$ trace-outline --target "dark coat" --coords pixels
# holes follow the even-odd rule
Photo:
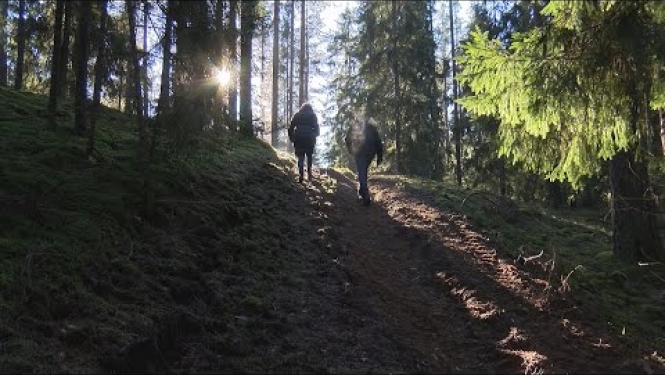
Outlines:
[[[294,115],[289,126],[288,131],[289,139],[293,142],[296,153],[305,152],[312,153],[315,143],[320,131],[317,117],[311,106],[305,106]]]
[[[383,143],[380,137],[376,126],[370,123],[365,122],[352,125],[347,132],[345,139],[348,152],[355,157],[364,157],[369,160],[373,159],[376,155],[379,161],[383,159]]]

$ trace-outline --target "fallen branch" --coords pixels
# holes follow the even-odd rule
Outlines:
[[[541,249],[540,253],[539,254],[527,257],[523,257],[524,261],[524,265],[525,264],[530,261],[540,258],[544,253],[545,252]]]
[[[656,272],[650,271],[656,278],[665,283],[665,279],[664,279],[655,273]]]
[[[463,207],[465,203],[468,199],[469,198],[474,195],[479,195],[489,202],[495,206],[499,206],[498,205],[495,201],[493,201],[489,198],[487,196],[483,195],[483,192],[479,191],[474,191],[469,194],[463,199],[460,207]]]

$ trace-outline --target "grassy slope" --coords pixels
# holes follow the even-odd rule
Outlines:
[[[504,256],[515,259],[537,255],[542,251],[543,255],[533,262],[549,268],[554,264],[553,284],[561,285],[560,277],[570,275],[567,282],[575,299],[590,305],[599,312],[598,321],[607,323],[613,331],[623,335],[629,342],[650,348],[665,348],[665,264],[644,266],[622,264],[612,257],[611,227],[607,213],[599,210],[589,210],[553,209],[535,205],[521,204],[501,205],[501,198],[492,193],[459,189],[453,184],[431,182],[401,177],[400,182],[405,188],[425,192],[437,206],[461,212],[488,234],[500,247]],[[662,350],[658,354],[662,357]]]
[[[248,315],[265,310],[260,292],[276,282],[278,269],[288,262],[297,262],[296,250],[275,254],[288,249],[289,221],[281,216],[290,201],[287,193],[294,190],[288,171],[292,162],[279,158],[261,142],[226,139],[204,142],[198,154],[169,158],[154,168],[158,212],[152,224],[140,222],[136,193],[140,178],[135,171],[136,127],[129,117],[105,108],[100,122],[97,160],[85,159],[85,140],[70,135],[73,121],[71,106],[64,106],[57,133],[46,130],[46,119],[38,117],[46,106],[46,97],[25,93],[16,93],[0,88],[0,181],[0,253],[0,343],[0,369],[21,372],[140,370],[144,364],[131,364],[133,356],[149,356],[151,341],[161,343],[160,355],[169,350],[168,345],[189,331],[216,330],[233,320],[232,313]],[[221,347],[230,346],[222,335],[210,335]]]

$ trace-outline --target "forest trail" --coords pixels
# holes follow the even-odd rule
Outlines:
[[[523,265],[502,257],[501,252],[485,234],[478,232],[466,218],[454,212],[441,211],[431,204],[431,198],[402,189],[391,176],[370,177],[370,188],[374,201],[370,207],[363,207],[357,197],[355,180],[333,170],[322,170],[315,180],[304,185],[307,194],[323,214],[323,242],[340,257],[335,260],[347,280],[341,297],[345,311],[339,314],[353,317],[342,326],[328,327],[330,320],[318,320],[317,329],[343,330],[356,345],[347,347],[359,358],[354,365],[342,355],[337,361],[347,361],[344,365],[326,366],[330,371],[469,373],[660,373],[664,370],[640,358],[641,354],[621,343],[619,338],[611,337],[602,322],[594,322],[594,314],[568,292],[560,277],[530,263]],[[329,300],[330,310],[336,310],[335,301]]]

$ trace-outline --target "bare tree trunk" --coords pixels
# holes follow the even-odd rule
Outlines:
[[[288,119],[290,120],[294,114],[293,110],[294,96],[294,86],[295,76],[294,77],[295,60],[295,0],[290,0],[290,50],[289,59],[290,63],[289,70],[289,92],[288,109],[289,107]]]
[[[229,105],[231,118],[235,121],[238,119],[238,89],[237,85],[238,79],[237,56],[237,52],[238,30],[236,22],[237,22],[237,6],[238,8],[237,0],[231,0],[230,5],[229,20],[230,28],[229,32],[231,37],[231,42],[229,45],[231,73],[231,82],[229,92]]]
[[[64,0],[57,0],[56,3],[54,30],[54,41],[52,50],[51,71],[51,75],[49,91],[48,116],[49,128],[56,131],[57,125],[56,119],[57,113],[57,88],[60,84],[61,78],[59,75],[60,67],[59,68],[62,37],[62,32],[64,12],[65,3]]]
[[[278,109],[279,87],[278,83],[280,59],[279,60],[280,48],[279,42],[280,22],[280,0],[274,0],[273,48],[272,75],[272,88],[271,123],[271,144],[273,147],[277,147],[278,141]]]
[[[310,66],[310,62],[309,39],[309,33],[307,28],[305,28],[305,40],[304,47],[305,51],[304,74],[304,93],[305,101],[309,101],[309,88]]]
[[[309,64],[310,64],[309,40],[308,36],[308,32],[306,35],[304,49],[305,47],[304,80],[304,93],[305,101],[309,101],[309,86],[310,68]]]
[[[17,58],[15,72],[14,88],[17,90],[23,90],[23,81],[24,59],[26,44],[25,12],[26,5],[25,0],[19,0],[17,35]]]
[[[123,95],[125,88],[124,89],[125,83],[125,75],[123,71],[121,70],[118,75],[118,96],[117,109],[118,111],[122,111]]]
[[[77,47],[78,39],[78,30],[74,31],[73,29],[72,33],[74,36],[73,41],[71,63],[71,71],[74,72],[74,78],[66,80],[63,84],[65,87],[62,89],[70,91],[66,94],[71,98],[76,98],[76,73],[78,70],[77,63],[78,65],[78,59],[77,55],[78,51]],[[80,14],[81,3],[86,1],[84,0],[77,1],[72,1],[70,5],[71,5],[72,9],[72,29],[74,23],[75,15]]]
[[[8,85],[8,55],[7,36],[6,29],[8,22],[8,17],[9,1],[3,1],[0,6],[1,7],[0,14],[0,86],[7,87]]]
[[[499,160],[499,178],[500,196],[505,197],[507,193],[507,179],[506,172],[505,161],[504,157],[500,157]]]
[[[88,76],[87,72],[89,39],[91,16],[91,3],[83,0],[79,5],[78,29],[76,39],[76,54],[77,64],[75,87],[75,122],[74,133],[79,136],[84,136],[88,125],[87,90],[87,80]]]
[[[660,109],[659,113],[660,131],[660,141],[662,150],[662,154],[665,155],[665,120],[664,111]]]
[[[645,129],[640,129],[640,121],[648,118],[648,106],[643,94],[650,92],[651,88],[647,85],[640,94],[637,82],[644,82],[646,74],[638,68],[633,71],[634,75],[627,89],[632,102],[630,109],[630,129],[632,133],[641,135],[642,140],[630,149],[619,152],[610,159],[610,169],[611,205],[614,253],[616,257],[626,262],[645,261],[665,261],[665,256],[657,224],[656,207],[653,197],[653,191],[646,160],[637,156],[637,150],[644,148],[644,135]]]
[[[287,117],[286,122],[288,123],[293,116],[294,78],[295,56],[295,0],[289,0],[289,41],[290,39],[289,48],[289,57],[288,86],[288,93],[286,106],[287,110]],[[287,152],[293,152],[293,144],[289,141],[287,141]]]
[[[650,189],[648,171],[645,163],[635,158],[634,151],[620,151],[610,161],[611,206],[614,250],[615,257],[627,262],[665,260],[663,249],[656,221],[655,205],[648,190]]]
[[[143,111],[140,78],[140,72],[139,53],[136,44],[136,5],[134,0],[126,0],[127,10],[129,22],[130,48],[130,59],[132,68],[131,71],[132,91],[134,110],[136,114],[139,131],[139,159],[143,168],[147,166],[147,129],[145,125],[144,116],[141,115]]]
[[[148,65],[148,21],[150,1],[144,0],[142,1],[143,7],[143,54],[142,68],[143,100],[143,115],[147,118],[149,114],[149,87],[148,72],[149,74]]]
[[[447,82],[446,75],[444,72],[443,77],[443,81],[442,85],[443,89],[443,117],[444,115],[443,122],[444,149],[444,164],[445,168],[448,168],[450,164],[450,160],[449,156],[450,152],[450,121],[448,111],[448,105]]]
[[[252,38],[254,29],[255,9],[257,2],[250,0],[243,0],[241,3],[242,7],[241,14],[241,31],[240,36],[241,58],[240,91],[240,111],[241,133],[247,136],[253,136],[252,115],[251,79],[252,51]]]
[[[124,108],[124,113],[129,114],[139,114],[142,112],[135,112],[135,105],[134,101],[135,97],[134,92],[135,88],[133,87],[136,83],[133,78],[134,72],[133,73],[134,68],[131,56],[126,62],[125,94],[124,92],[125,101]],[[140,78],[138,83],[140,86]]]
[[[399,31],[397,23],[398,12],[396,0],[392,0],[392,30],[393,34],[392,63],[393,76],[394,80],[395,112],[395,169],[398,174],[401,170],[401,121],[400,117],[401,113],[400,106],[401,98],[400,85],[400,81],[397,44],[399,37]]]
[[[97,42],[97,59],[95,63],[95,78],[93,92],[92,114],[89,125],[87,151],[88,156],[91,156],[95,147],[95,128],[96,122],[99,116],[101,104],[101,96],[102,86],[106,76],[106,40],[105,36],[106,34],[108,13],[107,8],[107,0],[101,0],[98,2],[100,10],[100,23],[98,31],[99,39]]]
[[[56,87],[58,100],[59,99],[65,100],[67,93],[66,88],[68,84],[68,70],[70,50],[70,41],[72,33],[72,24],[73,12],[75,3],[71,1],[65,1],[63,33],[61,46],[60,61],[58,65],[59,67],[59,85]]]
[[[305,55],[306,23],[305,0],[300,0],[301,4],[301,12],[300,43],[299,66],[299,107],[306,102],[305,91]]]
[[[135,110],[139,132],[139,143],[138,156],[140,172],[143,178],[141,191],[144,201],[144,215],[151,216],[153,209],[153,195],[151,187],[150,169],[148,131],[144,116],[142,114],[143,110],[141,90],[141,84],[139,55],[136,43],[136,6],[134,0],[126,0],[127,10],[129,20],[130,48],[130,55],[132,64],[131,77]]]
[[[155,122],[161,129],[165,129],[166,114],[170,106],[170,89],[171,53],[172,36],[173,22],[172,0],[167,0],[166,5],[166,17],[164,27],[164,38],[162,42],[162,54],[163,52],[161,79],[160,95],[158,101],[158,121]],[[153,154],[156,147],[157,132],[157,128],[153,130],[150,148],[151,150],[151,154]]]
[[[455,145],[455,152],[456,164],[455,169],[456,175],[456,179],[458,186],[462,186],[462,176],[461,153],[461,131],[459,122],[458,105],[455,101],[453,105],[453,133]],[[453,100],[456,100],[458,95],[458,88],[456,78],[455,45],[453,6],[452,0],[449,0],[450,24],[451,48],[452,72],[453,94]]]
[[[262,27],[261,34],[261,40],[260,44],[261,48],[261,55],[260,62],[261,60],[260,77],[260,116],[259,116],[262,122],[265,118],[265,100],[264,96],[265,92],[264,88],[265,83],[266,59],[266,49],[267,29]]]

